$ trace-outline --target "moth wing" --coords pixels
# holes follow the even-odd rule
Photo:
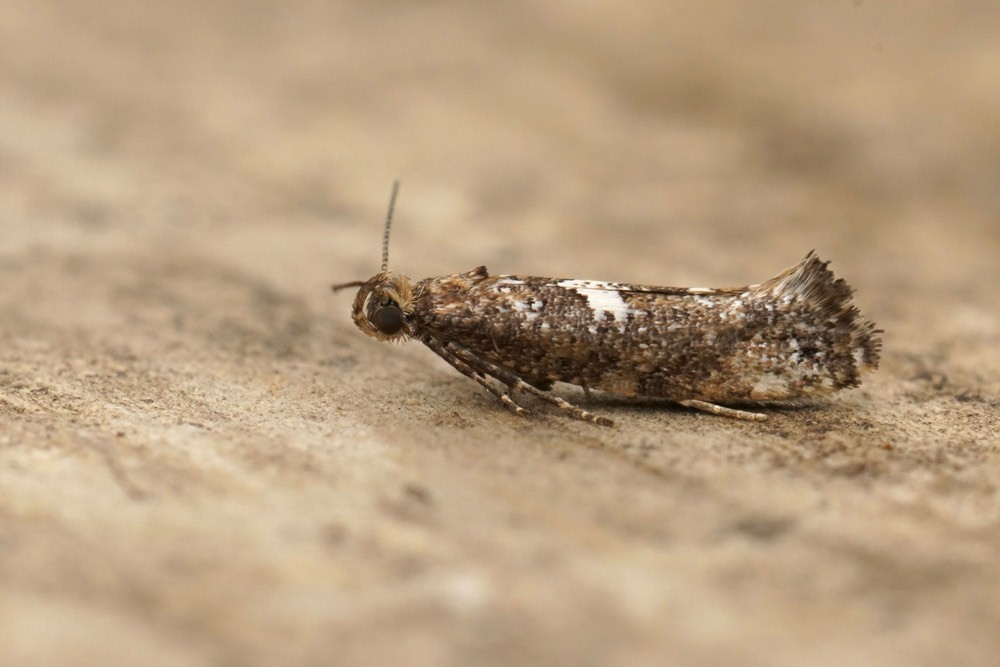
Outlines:
[[[740,294],[753,287],[731,287],[725,288],[657,286],[615,282],[587,280],[564,280],[555,282],[560,286],[571,289],[601,291],[612,291],[625,294],[655,294],[677,296],[703,296]]]

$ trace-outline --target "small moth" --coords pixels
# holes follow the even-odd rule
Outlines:
[[[369,279],[333,285],[333,291],[358,286],[351,317],[362,332],[381,341],[419,340],[461,373],[474,380],[517,415],[528,413],[516,400],[523,394],[535,396],[582,420],[610,426],[614,422],[583,409],[549,392],[557,381],[618,396],[663,398],[693,409],[746,420],[765,420],[766,415],[723,405],[797,404],[860,384],[862,374],[878,367],[882,333],[851,304],[852,289],[811,252],[794,266],[763,283],[735,288],[665,287],[587,280],[489,274],[484,265],[464,273],[416,281],[388,269],[389,235],[399,182],[393,185],[383,239],[381,271]]]

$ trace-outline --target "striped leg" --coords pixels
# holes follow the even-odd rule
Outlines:
[[[510,395],[510,391],[504,392],[485,379],[480,371],[469,366],[466,362],[459,358],[448,348],[433,339],[423,341],[436,353],[461,373],[474,380],[496,397],[506,407],[517,415],[526,416],[531,413],[516,403]]]
[[[579,419],[605,426],[613,426],[614,422],[608,418],[597,415],[578,407],[559,397],[531,385],[512,373],[452,343],[447,343],[446,347],[475,370],[488,375],[507,385],[511,391],[518,391],[530,394],[557,407]]]
[[[717,415],[748,421],[764,421],[768,418],[765,414],[746,411],[721,406],[705,401],[691,399],[691,400],[678,401],[679,405]]]

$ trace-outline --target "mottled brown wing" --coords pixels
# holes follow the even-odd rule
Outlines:
[[[676,288],[569,279],[486,275],[485,271],[423,281],[417,289],[421,329],[438,340],[450,341],[538,386],[560,381],[623,395],[718,401],[754,401],[791,400],[859,384],[859,371],[874,367],[878,358],[878,333],[850,303],[851,289],[831,275],[825,264],[810,254],[802,262],[764,284],[738,288]]]

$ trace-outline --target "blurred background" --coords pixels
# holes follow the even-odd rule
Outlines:
[[[441,243],[461,239],[466,264],[495,258],[512,270],[640,274],[653,280],[685,277],[690,268],[668,269],[694,255],[696,268],[737,247],[736,257],[763,254],[781,268],[813,246],[840,261],[903,269],[928,260],[955,282],[983,263],[958,269],[997,228],[997,9],[994,3],[892,5],[858,0],[803,6],[793,2],[631,3],[628,7],[552,2],[469,7],[465,3],[179,2],[160,7],[110,1],[3,3],[4,201],[9,214],[61,227],[65,236],[93,237],[121,226],[166,241],[210,227],[266,221],[283,231],[328,224],[328,247],[358,252],[354,271],[371,271],[361,258],[377,256],[379,221],[392,177],[404,180],[397,254],[413,271],[433,274],[458,271]],[[584,246],[588,266],[573,255]]]
[[[665,655],[697,664],[795,664],[988,662],[996,656],[998,521],[996,408],[1000,401],[1000,3],[889,3],[870,0],[715,2],[427,2],[0,0],[0,463],[0,664],[390,664],[498,664],[571,658],[573,664],[661,664]],[[769,432],[697,420],[684,413],[619,412],[616,435],[558,421],[514,422],[419,346],[380,347],[362,339],[349,321],[350,296],[328,294],[329,283],[368,278],[378,267],[387,196],[394,177],[402,179],[390,265],[414,278],[470,270],[683,285],[728,285],[761,282],[814,249],[857,289],[857,303],[888,333],[882,370],[836,410],[789,417]],[[779,533],[809,525],[755,560],[717,535]],[[778,517],[746,524],[739,508],[756,504]],[[550,456],[575,460],[552,473]],[[892,494],[872,500],[872,482]],[[809,561],[836,574],[823,580]]]

